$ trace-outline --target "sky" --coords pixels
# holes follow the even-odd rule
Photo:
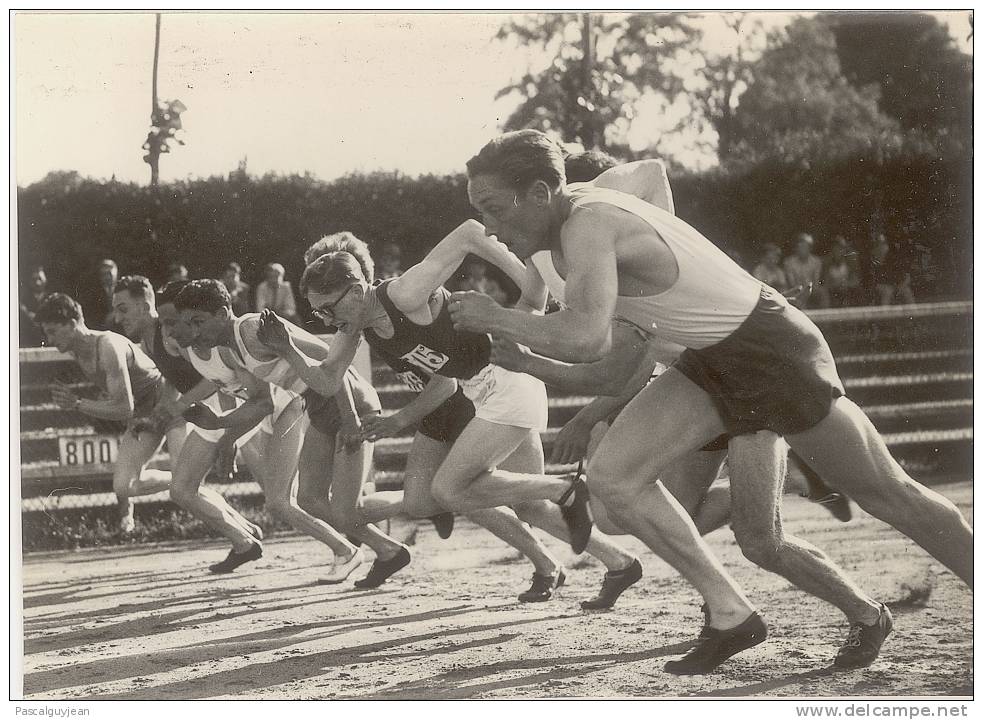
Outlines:
[[[495,134],[516,103],[514,99],[494,100],[496,93],[530,68],[543,67],[543,54],[492,39],[507,16],[500,14],[329,14],[165,13],[162,20],[158,91],[161,100],[180,99],[189,109],[182,115],[185,144],[161,159],[161,181],[226,174],[245,160],[250,174],[308,172],[327,180],[352,171],[395,170],[411,175],[461,171],[467,159]],[[18,13],[14,19],[15,177],[18,185],[28,185],[54,170],[76,170],[89,177],[146,183],[150,178],[141,147],[149,128],[154,30],[153,13]],[[967,12],[945,16],[953,34],[965,38],[969,30]],[[645,145],[646,138],[635,132],[632,143]]]

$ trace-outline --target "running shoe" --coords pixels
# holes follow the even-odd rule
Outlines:
[[[841,668],[859,668],[869,666],[878,657],[882,644],[893,629],[893,619],[889,609],[881,603],[881,610],[877,621],[872,625],[865,625],[859,622],[851,624],[847,640],[844,645],[840,648],[834,661],[835,666]]]
[[[837,492],[832,492],[824,496],[817,498],[809,497],[810,502],[818,504],[831,513],[833,517],[841,522],[849,522],[852,518],[852,512],[849,498],[841,493]]]
[[[562,517],[567,526],[570,536],[570,543],[574,553],[579,554],[585,551],[590,538],[593,524],[589,508],[589,494],[583,470],[582,460],[569,488],[563,494],[557,503],[560,507]]]
[[[239,553],[232,549],[224,560],[218,563],[212,564],[208,569],[215,574],[224,574],[231,573],[245,563],[256,560],[262,557],[262,546],[258,543],[251,543],[250,548],[243,552]]]
[[[741,624],[731,629],[723,630],[708,628],[702,633],[693,649],[679,660],[670,661],[665,664],[665,670],[671,674],[682,675],[697,675],[710,673],[733,655],[763,642],[767,636],[767,627],[758,613],[754,612]]]
[[[643,573],[641,563],[635,558],[628,567],[619,571],[609,571],[605,574],[600,591],[594,598],[581,602],[580,606],[584,610],[599,610],[612,608],[622,593],[641,578]]]
[[[377,558],[373,563],[366,577],[355,581],[354,586],[360,589],[373,589],[379,587],[390,577],[410,563],[411,559],[410,552],[403,546],[394,557],[388,560],[381,560]]]
[[[326,576],[317,580],[318,584],[326,585],[339,584],[345,582],[348,578],[365,560],[364,552],[360,549],[356,549],[350,558],[342,562],[338,562],[337,558]]]
[[[549,575],[534,573],[532,577],[532,583],[529,589],[519,594],[518,599],[522,603],[535,602],[544,602],[549,600],[552,596],[554,591],[565,584],[566,577],[563,569],[559,568],[556,573]]]
[[[453,512],[444,512],[433,515],[428,518],[433,524],[440,539],[448,539],[451,535],[454,528],[455,518]]]

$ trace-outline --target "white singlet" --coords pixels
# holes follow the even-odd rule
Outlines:
[[[234,337],[237,345],[239,357],[243,362],[245,369],[256,377],[272,385],[300,394],[308,390],[308,386],[300,377],[286,359],[278,357],[268,361],[260,361],[250,354],[242,336],[242,325],[247,320],[252,320],[259,317],[259,313],[249,313],[235,319],[234,327]],[[299,328],[288,326],[288,333],[301,337],[309,334]],[[315,342],[318,339],[311,336]]]
[[[678,267],[678,278],[672,287],[656,295],[639,297],[618,296],[614,315],[649,334],[654,334],[688,348],[699,349],[715,344],[726,338],[744,322],[758,302],[763,284],[742,269],[718,248],[688,224],[669,213],[633,196],[613,190],[585,185],[570,188],[575,212],[589,212],[590,204],[605,203],[630,212],[649,224],[664,241],[674,256]],[[563,281],[556,272],[549,252],[540,252],[530,258],[555,297],[563,303],[562,291],[558,294],[551,286]]]

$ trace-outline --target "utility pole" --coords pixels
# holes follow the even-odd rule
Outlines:
[[[155,36],[152,77],[152,111],[151,116],[153,126],[159,125],[156,121],[159,115],[159,107],[157,85],[161,19],[161,13],[156,13],[155,18]],[[161,150],[159,143],[153,142],[148,136],[148,157],[147,161],[150,165],[151,171],[151,187],[157,188],[159,180],[159,158]]]
[[[581,124],[582,142],[586,149],[591,149],[603,144],[603,129],[599,130],[596,116],[595,89],[593,75],[595,59],[594,34],[592,30],[593,20],[591,13],[582,13],[582,44],[583,50],[582,73],[583,98],[582,107],[583,120]]]

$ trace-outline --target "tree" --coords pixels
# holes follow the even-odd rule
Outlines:
[[[732,145],[723,160],[728,163],[753,164],[769,161],[807,166],[820,159],[826,162],[857,156],[880,158],[902,144],[900,123],[881,112],[878,106],[879,90],[876,85],[855,87],[841,73],[835,38],[822,20],[801,18],[793,22],[782,40],[777,38],[750,69],[752,79],[731,118]]]
[[[184,141],[175,137],[182,128],[180,116],[187,108],[178,100],[166,101],[162,104],[158,99],[157,84],[161,17],[158,12],[155,23],[155,39],[152,78],[152,100],[151,129],[142,147],[148,152],[142,159],[151,166],[151,187],[157,188],[159,180],[159,155],[170,152],[170,141],[174,140],[181,145],[185,145]]]
[[[837,52],[844,76],[857,88],[873,84],[880,88],[879,107],[883,113],[895,119],[904,130],[919,134],[934,144],[940,152],[967,154],[972,150],[972,57],[958,50],[944,25],[930,15],[912,12],[876,13],[832,13],[821,17],[836,38]]]

